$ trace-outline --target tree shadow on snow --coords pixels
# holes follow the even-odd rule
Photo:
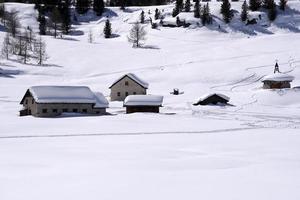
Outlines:
[[[0,68],[0,79],[1,77],[4,78],[15,78],[16,75],[24,74],[24,71],[18,70],[12,70],[4,69]]]

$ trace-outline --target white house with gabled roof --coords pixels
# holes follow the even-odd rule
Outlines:
[[[140,78],[134,74],[133,73],[129,73],[122,76],[115,81],[113,83],[109,88],[111,89],[110,97],[111,101],[123,101],[127,96],[132,95],[146,95],[149,84],[145,81]]]

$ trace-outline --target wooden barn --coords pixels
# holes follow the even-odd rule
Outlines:
[[[262,79],[263,84],[263,88],[266,89],[278,89],[287,88],[291,88],[291,84],[290,84],[294,79],[294,77],[290,75],[278,72],[278,73],[271,74],[266,76]]]
[[[132,73],[127,73],[129,74],[126,74],[117,79],[110,87],[111,91],[110,96],[110,100],[113,101],[123,101],[127,96],[132,95],[146,95],[148,87],[148,83],[141,79],[139,77]]]
[[[129,97],[128,95],[124,101],[124,102],[123,106],[126,107],[126,113],[143,112],[148,112],[159,113],[159,108],[162,107],[163,100],[163,96],[153,95],[130,95]]]
[[[104,96],[100,93],[95,93],[91,91],[88,87],[82,86],[33,86],[28,89],[22,99],[20,103],[24,107],[20,112],[20,116],[31,115],[38,117],[53,117],[61,115],[63,113],[97,114],[106,114],[106,109],[108,106],[108,102]]]
[[[204,95],[197,101],[197,102],[192,105],[198,106],[196,105],[212,105],[223,104],[227,104],[229,102],[230,98],[228,96],[218,93],[212,93]]]

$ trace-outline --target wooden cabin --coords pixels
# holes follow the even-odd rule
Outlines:
[[[24,107],[20,112],[20,116],[31,115],[38,117],[53,117],[61,115],[63,113],[69,113],[92,114],[105,114],[108,106],[108,102],[102,93],[95,93],[91,91],[88,87],[82,86],[33,86],[28,89],[22,99],[20,103]]]
[[[293,76],[282,73],[275,73],[264,77],[262,80],[263,84],[263,88],[266,89],[278,89],[287,88],[291,88],[291,84],[290,84],[294,79],[294,77]]]
[[[110,98],[111,101],[124,101],[127,96],[132,95],[146,95],[148,87],[148,83],[141,79],[139,77],[132,73],[129,73],[124,75],[115,81],[109,88],[111,89]]]
[[[212,105],[223,104],[227,104],[229,102],[230,98],[228,96],[218,93],[212,93],[204,95],[197,101],[197,102],[192,105],[196,105],[194,106],[198,105]]]
[[[124,101],[124,102],[123,106],[126,107],[126,113],[145,112],[159,113],[159,108],[162,107],[163,100],[163,96],[153,95],[130,95],[129,97],[128,95]]]

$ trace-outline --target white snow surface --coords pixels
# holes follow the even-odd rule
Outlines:
[[[84,199],[93,200],[149,200],[183,200],[221,200],[300,200],[300,93],[300,89],[263,90],[261,79],[272,71],[277,59],[282,72],[295,77],[291,86],[300,86],[300,1],[290,0],[286,12],[278,11],[278,18],[272,23],[245,26],[239,18],[242,1],[232,3],[234,18],[230,24],[223,23],[220,13],[220,2],[214,1],[210,2],[210,8],[213,15],[214,24],[205,27],[193,24],[188,28],[175,28],[159,27],[153,30],[148,22],[144,24],[148,36],[143,48],[134,48],[127,42],[127,34],[144,9],[147,18],[150,9],[152,19],[156,7],[161,10],[166,19],[171,15],[174,5],[143,7],[129,7],[124,12],[117,8],[108,8],[103,16],[108,16],[112,24],[114,38],[104,39],[102,34],[106,17],[98,17],[94,14],[78,16],[79,23],[73,26],[71,34],[60,39],[55,39],[51,36],[42,36],[46,42],[49,59],[43,67],[36,66],[34,59],[25,65],[13,58],[0,60],[0,166],[0,200],[80,200]],[[66,115],[55,118],[36,118],[32,116],[19,117],[18,112],[22,107],[19,103],[27,89],[35,85],[65,85],[80,86],[85,85],[95,92],[101,91],[105,97],[109,96],[111,83],[126,73],[133,73],[151,83],[147,93],[164,96],[164,103],[160,114],[144,113],[135,113],[127,116],[122,102],[110,102],[110,107],[106,110],[112,115],[98,116]],[[192,106],[193,101],[206,93],[221,93],[230,96],[230,102],[235,106]],[[10,9],[18,10],[24,27],[29,25],[38,31],[33,4],[6,3]],[[181,95],[170,95],[172,88],[178,88],[185,93]],[[0,26],[0,46],[5,35],[4,28]],[[95,40],[92,44],[88,42],[88,36],[91,29]],[[193,12],[181,16],[192,18]]]
[[[261,80],[264,81],[289,81],[289,82],[293,81],[295,77],[287,74],[279,73],[273,73],[275,74],[271,74],[266,76]]]
[[[95,104],[96,107],[108,107],[108,102],[105,98],[102,93],[99,92],[96,94],[91,91],[89,87],[83,86],[33,86],[28,89],[37,103],[91,103]]]
[[[163,100],[163,96],[155,95],[130,95],[126,97],[124,101],[124,106],[162,106]]]
[[[146,81],[143,80],[133,73],[128,73],[124,75],[119,78],[115,81],[113,83],[110,87],[110,88],[115,84],[121,80],[125,77],[127,76],[128,77],[136,82],[142,86],[147,89],[149,85]]]

